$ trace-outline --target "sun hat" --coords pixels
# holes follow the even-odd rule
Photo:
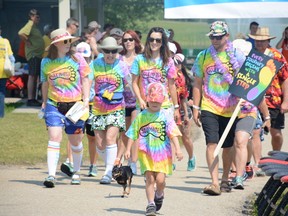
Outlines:
[[[175,54],[177,50],[177,48],[175,44],[176,43],[168,42],[168,44],[169,50]]]
[[[117,49],[117,51],[118,53],[122,51],[123,49],[124,48],[120,45],[118,45],[116,39],[112,37],[108,37],[104,39],[101,44],[97,47],[98,51],[101,51],[102,49],[113,50]]]
[[[257,30],[255,35],[248,34],[249,37],[256,40],[268,40],[276,38],[276,36],[271,36],[269,32],[269,28],[267,27],[259,27]]]
[[[91,48],[89,44],[85,42],[83,42],[79,43],[76,47],[76,52],[80,53],[83,57],[90,57],[91,55]]]
[[[218,36],[227,35],[225,34],[229,33],[228,26],[225,22],[221,21],[216,21],[211,24],[209,33],[206,34],[206,36]]]
[[[89,21],[88,28],[93,29],[99,28],[100,30],[101,26],[101,25],[98,24],[97,21],[91,21],[90,23]]]
[[[176,64],[183,63],[185,58],[185,56],[183,54],[179,53],[178,53],[174,55],[173,59],[175,63]]]
[[[244,56],[248,56],[248,55],[252,48],[252,43],[243,39],[236,39],[231,43],[233,44],[233,48],[239,49],[241,51],[246,55]]]
[[[114,28],[110,30],[110,36],[115,35],[121,37],[122,37],[124,32],[119,28]]]
[[[147,90],[146,101],[149,102],[154,102],[163,103],[163,102],[165,99],[166,92],[165,88],[161,83],[157,82],[153,82],[148,85]]]
[[[73,36],[70,35],[69,32],[68,32],[64,29],[60,29],[62,28],[58,29],[57,29],[51,32],[50,36],[51,38],[51,42],[49,46],[44,49],[47,51],[49,49],[50,45],[54,44],[54,43],[62,41],[71,39],[71,43],[72,43],[78,40],[80,38],[77,38]]]

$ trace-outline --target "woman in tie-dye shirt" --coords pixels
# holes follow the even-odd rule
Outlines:
[[[179,144],[178,138],[181,134],[173,118],[166,109],[161,109],[161,106],[167,96],[165,88],[160,82],[152,82],[147,87],[147,93],[145,96],[148,106],[145,110],[138,114],[126,134],[129,138],[125,156],[126,160],[130,158],[130,152],[132,144],[135,144],[136,139],[139,146],[138,151],[141,173],[145,175],[146,179],[146,194],[148,202],[148,206],[146,208],[146,215],[155,215],[156,211],[160,210],[163,202],[164,196],[165,181],[166,175],[172,175],[172,159],[171,140],[174,146],[176,157],[181,161],[183,157]],[[156,183],[156,191],[153,190]]]
[[[52,42],[48,48],[48,56],[42,60],[41,67],[41,72],[42,92],[43,102],[42,107],[45,111],[45,120],[48,131],[49,140],[48,145],[47,156],[49,176],[45,179],[44,184],[46,187],[51,188],[55,186],[55,175],[60,152],[60,144],[62,140],[62,128],[65,127],[65,131],[68,136],[68,139],[71,145],[72,153],[74,164],[71,184],[80,184],[80,178],[79,174],[82,157],[83,146],[82,141],[84,126],[85,122],[81,119],[74,123],[68,119],[65,115],[70,108],[75,104],[75,102],[83,100],[85,108],[89,109],[89,83],[88,74],[91,72],[89,66],[81,54],[76,53],[74,54],[71,50],[71,44],[78,39],[72,36],[64,29],[56,29],[51,34],[51,38]]]
[[[168,95],[165,100],[162,104],[162,108],[173,108],[173,104],[175,109],[174,115],[176,120],[180,118],[178,101],[177,100],[177,93],[175,83],[174,81],[177,77],[176,69],[173,61],[170,56],[170,52],[168,46],[168,41],[167,37],[163,28],[159,27],[154,27],[148,32],[147,39],[145,45],[144,53],[137,56],[133,63],[131,72],[132,74],[132,81],[133,89],[136,95],[137,99],[137,105],[139,109],[146,109],[146,93],[148,84],[152,82],[158,82],[162,83],[165,87],[168,93]]]
[[[92,112],[95,116],[92,123],[92,128],[94,131],[97,143],[97,147],[100,149],[105,149],[106,159],[105,163],[106,167],[105,173],[100,181],[101,184],[110,184],[112,177],[112,169],[117,153],[117,143],[116,145],[117,138],[120,132],[125,130],[125,103],[123,93],[125,84],[124,82],[124,78],[129,72],[126,64],[122,61],[116,58],[117,54],[122,51],[123,47],[117,44],[116,40],[111,37],[106,37],[98,47],[99,51],[103,52],[104,57],[95,59],[91,65],[91,67],[95,82],[95,94]]]

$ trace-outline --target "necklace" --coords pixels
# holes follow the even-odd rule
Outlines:
[[[225,50],[229,58],[229,62],[232,66],[232,71],[230,70],[227,71],[226,67],[223,64],[217,55],[217,52],[213,45],[212,44],[209,48],[212,58],[215,62],[216,69],[219,73],[223,75],[224,80],[225,80],[230,84],[232,84],[233,80],[233,77],[231,73],[236,72],[239,67],[240,67],[238,62],[234,55],[232,42],[228,41]]]

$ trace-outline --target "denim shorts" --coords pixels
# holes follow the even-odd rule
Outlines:
[[[73,134],[82,134],[84,130],[85,122],[86,121],[78,120],[75,124],[58,111],[57,107],[47,103],[45,110],[45,118],[46,126],[49,127],[65,127],[65,133],[68,134],[72,135]]]

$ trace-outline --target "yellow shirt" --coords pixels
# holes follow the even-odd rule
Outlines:
[[[12,49],[11,48],[10,43],[8,39],[2,38],[0,35],[0,79],[3,78],[8,78],[5,73],[4,70],[4,63],[6,50],[5,45],[6,44],[8,52],[8,56],[13,55]]]

